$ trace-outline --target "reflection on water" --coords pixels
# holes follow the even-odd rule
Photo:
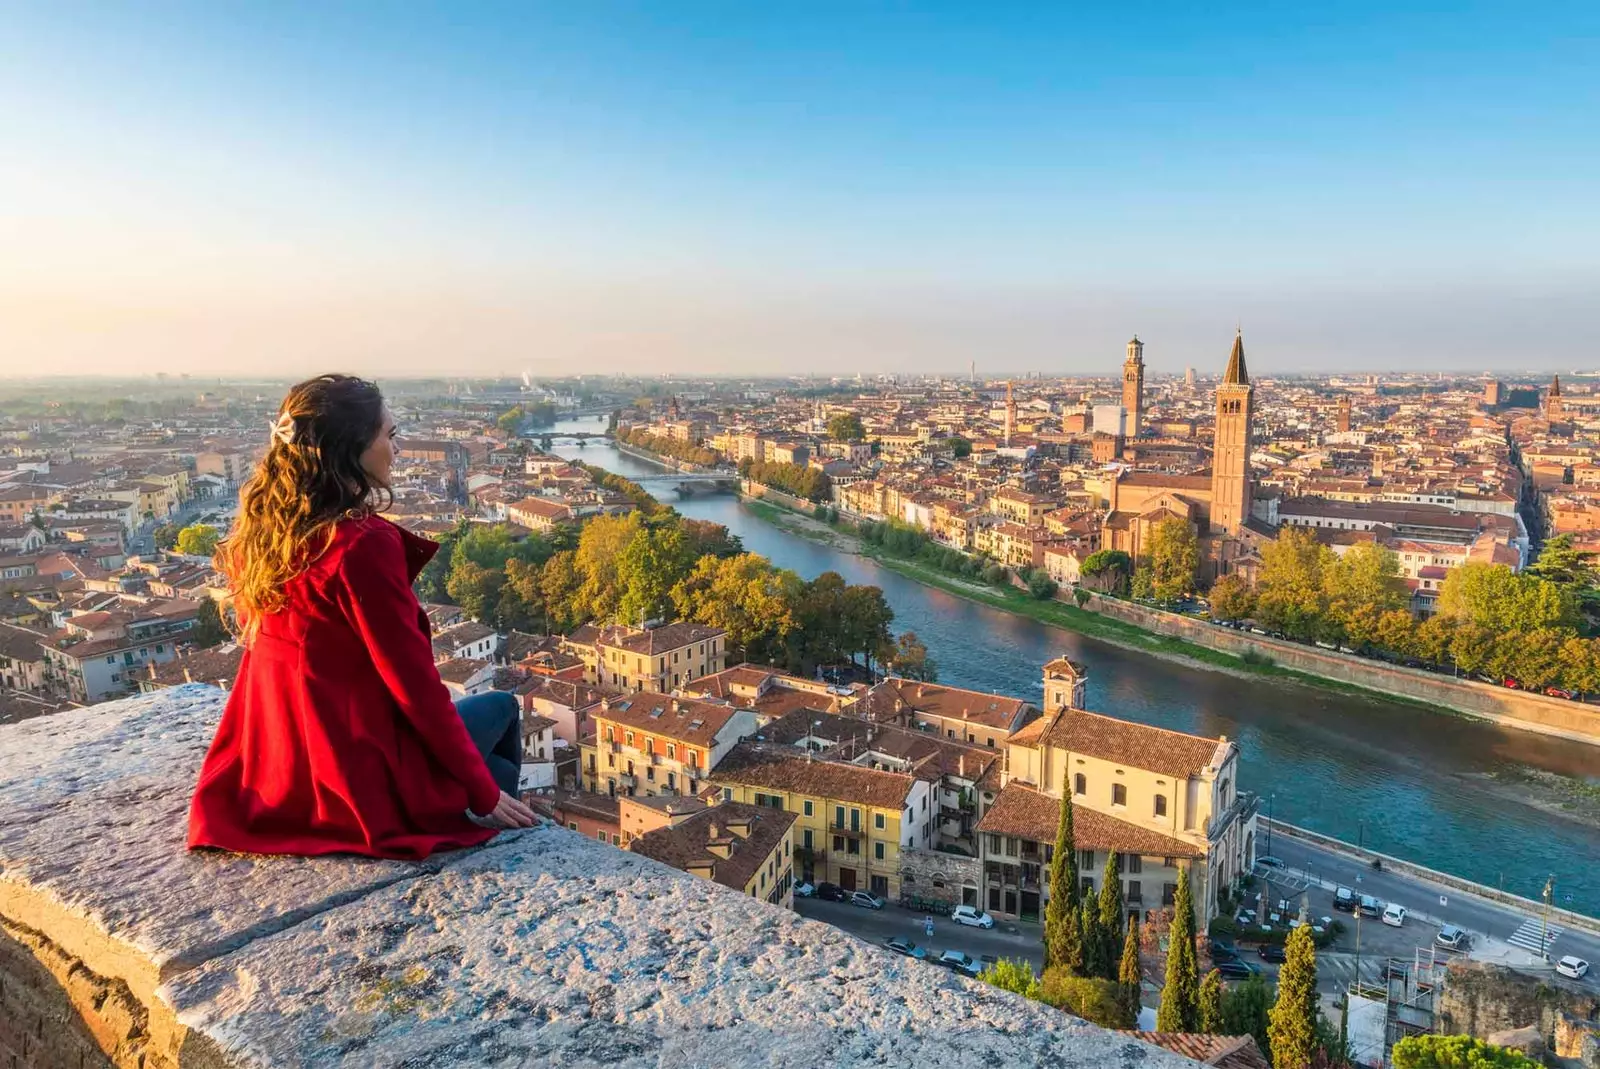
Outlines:
[[[1089,666],[1088,705],[1099,711],[1183,731],[1235,739],[1241,747],[1241,785],[1271,799],[1272,812],[1281,818],[1440,869],[1536,898],[1548,873],[1556,876],[1558,904],[1600,914],[1594,860],[1600,857],[1600,832],[1486,792],[1477,778],[1508,766],[1528,766],[1600,782],[1600,749],[1424,712],[1410,706],[1192,669],[1104,643],[931,589],[863,559],[803,539],[763,522],[731,496],[707,496],[678,503],[667,485],[653,489],[687,515],[724,524],[743,539],[746,547],[808,578],[832,569],[851,582],[878,584],[895,612],[895,630],[915,630],[938,662],[942,683],[1040,700],[1042,664],[1064,652]],[[661,470],[621,454],[607,444],[558,446],[556,451],[638,479],[660,476]]]

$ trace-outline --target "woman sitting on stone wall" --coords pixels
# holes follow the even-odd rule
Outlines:
[[[515,797],[522,755],[518,700],[503,691],[474,696],[454,706],[436,668],[428,624],[410,585],[438,548],[375,514],[388,497],[390,470],[396,454],[395,424],[376,385],[347,375],[323,375],[292,387],[272,428],[268,451],[241,491],[238,520],[217,553],[217,566],[226,575],[246,654],[192,799],[188,845],[257,853],[312,855],[340,852],[408,859],[484,842],[498,829],[532,826],[533,813]]]

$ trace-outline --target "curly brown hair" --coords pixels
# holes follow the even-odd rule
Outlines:
[[[362,455],[382,430],[385,402],[376,384],[350,375],[324,374],[292,386],[281,405],[267,452],[241,489],[238,517],[228,537],[219,545],[213,563],[227,577],[240,635],[247,643],[257,632],[262,617],[284,608],[288,584],[328,549],[339,519],[387,504],[389,488],[375,484],[360,462]]]

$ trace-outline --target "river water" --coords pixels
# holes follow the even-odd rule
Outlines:
[[[895,613],[894,630],[913,630],[927,644],[945,684],[1042,701],[1042,664],[1064,653],[1089,666],[1088,706],[1095,711],[1178,730],[1234,739],[1241,748],[1240,787],[1260,793],[1266,811],[1284,820],[1534,899],[1553,873],[1556,904],[1600,916],[1600,831],[1485,789],[1485,776],[1508,769],[1539,769],[1600,784],[1600,748],[1443,716],[1399,704],[1191,669],[966,600],[908,579],[863,558],[801,538],[763,521],[731,495],[703,496],[680,502],[666,485],[650,489],[687,516],[723,523],[753,551],[808,579],[832,569],[850,581],[880,586]],[[555,451],[637,479],[659,479],[662,469],[617,452],[608,442],[556,444]],[[559,424],[555,430],[596,430],[602,423]]]

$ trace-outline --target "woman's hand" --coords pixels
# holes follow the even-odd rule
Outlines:
[[[528,806],[505,791],[501,791],[497,804],[485,821],[498,828],[507,829],[532,827],[536,822],[535,814]]]

